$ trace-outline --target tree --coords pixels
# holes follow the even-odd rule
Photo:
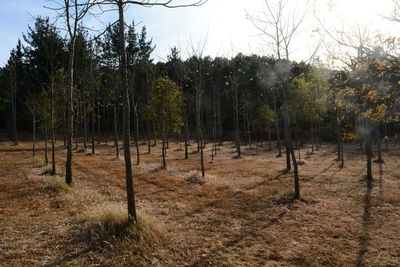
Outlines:
[[[10,114],[10,126],[9,135],[12,142],[16,145],[18,144],[17,137],[17,92],[19,88],[20,80],[22,73],[22,45],[19,39],[16,48],[11,51],[9,60],[8,61],[7,68],[9,75],[9,94]]]
[[[67,152],[65,180],[68,185],[72,185],[72,158],[73,154],[72,152],[73,130],[73,117],[74,113],[73,106],[74,76],[75,55],[76,47],[76,42],[79,24],[94,5],[97,0],[54,0],[55,7],[48,7],[57,12],[57,16],[60,18],[64,18],[69,39],[68,49],[69,57],[68,63],[69,75],[69,86],[67,96]]]
[[[178,133],[183,124],[182,119],[182,112],[183,100],[181,92],[177,84],[168,78],[161,77],[156,79],[150,93],[150,101],[148,111],[153,113],[153,117],[155,121],[157,133],[162,134],[162,146],[163,168],[166,169],[166,138],[169,133]]]
[[[39,91],[48,90],[50,95],[50,112],[49,125],[51,137],[52,157],[52,167],[51,174],[56,175],[55,152],[55,125],[57,120],[55,112],[56,105],[55,101],[56,93],[55,91],[57,75],[60,70],[66,66],[66,59],[65,42],[56,29],[55,26],[51,25],[48,18],[42,18],[40,17],[36,18],[34,28],[28,27],[28,31],[26,35],[24,35],[24,39],[27,44],[24,48],[24,55],[27,61],[29,77],[33,84],[31,94],[38,94]]]
[[[173,5],[173,0],[163,1],[140,1],[118,0],[108,0],[104,1],[99,1],[99,5],[116,5],[118,9],[119,35],[119,48],[118,53],[120,60],[119,68],[121,80],[120,83],[120,87],[123,97],[123,128],[124,150],[125,167],[127,188],[128,210],[129,217],[134,221],[137,219],[134,194],[131,158],[130,151],[130,114],[129,91],[127,66],[127,59],[125,37],[125,26],[124,9],[126,5],[131,4],[145,6],[149,7],[154,6],[163,6],[168,8],[172,8],[192,6],[197,6],[202,4],[206,1],[200,0],[194,3],[183,5]]]

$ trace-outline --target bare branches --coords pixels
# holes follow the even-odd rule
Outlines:
[[[62,18],[66,19],[65,20],[66,29],[71,39],[75,38],[77,30],[79,23],[90,11],[96,4],[97,0],[45,0],[49,5],[43,6],[46,8],[55,12],[56,14],[55,20],[56,22]]]
[[[390,15],[388,16],[382,16],[386,19],[395,22],[400,22],[400,0],[392,0],[393,5],[393,9]]]
[[[285,0],[278,0],[271,4],[270,0],[263,0],[262,10],[261,10],[259,15],[254,16],[247,13],[246,15],[256,29],[269,40],[275,54],[278,59],[282,59],[282,54],[288,60],[291,52],[290,47],[295,34],[299,32],[299,29],[303,22],[308,12],[307,7],[306,10],[299,13],[295,6],[290,6],[296,2]]]
[[[138,5],[145,7],[159,6],[169,8],[195,7],[201,6],[205,4],[208,0],[194,0],[189,3],[183,4],[178,4],[179,1],[175,0],[166,0],[162,1],[156,0],[103,0],[93,0],[88,2],[93,2],[93,5],[100,6],[118,5],[120,1],[124,6],[129,4]],[[82,7],[87,6],[87,3],[77,3],[76,6]],[[58,1],[56,0],[49,0],[52,1]],[[181,2],[184,0],[180,1]]]

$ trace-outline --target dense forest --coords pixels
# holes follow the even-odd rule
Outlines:
[[[301,199],[301,165],[305,164],[302,149],[311,156],[324,146],[334,144],[334,154],[340,168],[346,168],[347,157],[343,147],[348,144],[357,144],[365,157],[364,173],[367,187],[372,188],[374,162],[382,164],[386,161],[382,154],[400,141],[400,59],[396,53],[397,38],[381,37],[370,46],[350,46],[356,53],[341,60],[335,67],[325,64],[316,57],[302,62],[292,61],[286,53],[290,36],[278,36],[276,53],[269,56],[238,53],[231,57],[205,57],[202,48],[192,47],[188,57],[176,47],[172,47],[166,61],[155,61],[152,56],[156,45],[148,34],[145,26],[132,22],[127,26],[123,16],[123,7],[131,2],[115,1],[120,16],[118,21],[108,25],[101,34],[92,34],[80,20],[97,1],[80,4],[75,1],[66,1],[65,11],[78,12],[73,16],[63,14],[68,26],[67,36],[56,27],[48,17],[38,17],[27,29],[10,54],[7,64],[0,69],[0,122],[14,145],[31,138],[33,157],[38,147],[44,145],[44,159],[46,164],[51,164],[50,174],[55,175],[62,170],[67,184],[74,184],[72,156],[80,150],[94,155],[102,144],[113,146],[115,158],[124,157],[129,214],[133,222],[137,220],[132,166],[143,164],[140,157],[154,152],[159,147],[162,169],[167,170],[171,144],[179,143],[179,154],[182,159],[198,158],[196,169],[200,171],[202,176],[207,176],[206,163],[218,159],[220,147],[231,141],[235,159],[241,159],[245,148],[257,152],[273,151],[272,157],[285,159],[281,168],[293,177],[293,199]],[[56,154],[66,149],[66,167],[56,164]]]

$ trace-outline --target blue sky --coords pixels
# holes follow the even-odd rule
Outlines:
[[[256,41],[253,37],[256,33],[251,24],[245,17],[245,9],[253,11],[253,6],[248,1],[236,0],[210,0],[207,4],[201,7],[178,9],[167,9],[159,7],[145,8],[131,5],[126,12],[126,19],[129,23],[134,19],[137,24],[146,25],[149,37],[153,38],[153,43],[157,46],[153,56],[157,60],[164,60],[171,47],[175,45],[179,47],[183,53],[188,52],[191,44],[207,39],[206,49],[205,53],[213,56],[225,54],[232,49],[232,43],[236,44],[233,48],[250,54],[250,43]],[[32,24],[37,15],[53,17],[55,12],[42,7],[47,4],[44,0],[22,0],[6,1],[2,0],[0,7],[0,66],[4,65],[8,58],[10,50],[15,46],[18,38],[22,38],[22,33],[26,33],[28,24]],[[95,29],[103,29],[105,24],[116,19],[114,12],[103,15],[99,19],[87,18],[87,25]],[[230,6],[226,13],[222,12],[226,6]],[[250,2],[260,2],[257,0],[250,0]]]
[[[147,27],[149,37],[152,37],[157,47],[153,55],[156,60],[165,60],[171,46],[177,46],[181,49],[183,54],[189,54],[191,46],[207,39],[205,54],[213,56],[231,56],[239,51],[245,53],[270,54],[264,41],[258,34],[249,20],[245,17],[246,11],[251,14],[257,14],[261,9],[263,0],[209,0],[204,6],[195,8],[167,9],[158,7],[146,8],[131,5],[126,12],[126,20],[130,23],[134,18],[136,23],[141,23]],[[391,0],[315,0],[321,17],[329,24],[337,25],[340,19],[349,25],[355,23],[365,23],[370,24],[374,27],[373,31],[399,28],[400,24],[395,27],[389,25],[382,19],[381,14],[387,14],[391,4]],[[28,24],[32,24],[36,15],[48,16],[52,19],[55,12],[42,7],[46,4],[45,0],[0,0],[0,66],[4,65],[8,58],[10,50],[15,46],[18,38],[22,38],[22,33],[26,32]],[[293,50],[293,59],[304,59],[312,48],[308,47],[319,37],[311,33],[316,26],[311,15],[300,35]],[[86,25],[98,30],[104,28],[104,25],[116,19],[116,13],[112,12],[95,19],[88,17]],[[304,0],[287,0],[297,4]]]

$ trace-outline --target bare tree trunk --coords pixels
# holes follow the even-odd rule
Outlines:
[[[135,122],[135,137],[136,155],[136,164],[139,165],[140,163],[140,153],[138,140],[139,136],[139,120],[137,108],[135,102],[134,104]]]
[[[166,141],[165,126],[165,118],[163,121],[163,125],[162,142],[162,155],[163,165],[163,169],[166,169],[167,168],[166,161],[166,144],[165,146]]]
[[[268,131],[267,129],[268,133],[268,136],[269,150],[272,150],[272,146],[271,135],[271,124],[269,120],[268,123]]]
[[[251,135],[250,122],[248,116],[247,119],[247,128],[248,140],[250,149],[252,149],[252,140]]]
[[[113,107],[113,116],[114,124],[113,122],[114,134],[114,145],[116,149],[116,158],[119,158],[119,143],[118,128],[118,124],[117,111],[116,104],[114,104]],[[94,145],[94,136],[92,140],[93,142],[93,147]]]
[[[202,177],[206,176],[205,175],[204,159],[203,147],[202,144],[203,146],[202,142],[203,144],[203,139],[201,139],[201,147],[202,145],[200,153],[201,159],[201,167]]]
[[[218,125],[218,137],[219,143],[218,141],[219,146],[222,146],[223,142],[222,140],[223,134],[222,122],[221,115],[221,105],[220,101],[218,101],[217,108]]]
[[[341,129],[341,125],[340,120],[338,114],[336,114],[336,118],[337,134],[337,143],[338,147],[337,156],[337,160],[339,161],[341,160],[342,144],[342,139],[341,134],[342,136]]]
[[[319,121],[317,124],[318,133],[317,136],[317,152],[321,146],[321,125]]]
[[[146,153],[150,154],[151,152],[151,143],[150,130],[150,126],[148,121],[145,122],[147,133],[147,146],[148,152]]]
[[[343,142],[341,142],[340,145],[341,152],[340,153],[341,157],[340,161],[341,159],[341,163],[340,167],[343,168],[344,168],[344,153]]]
[[[235,140],[237,156],[240,157],[241,157],[241,147],[240,142],[239,123],[239,113],[238,94],[238,86],[235,81],[234,85],[234,116],[235,134]]]
[[[96,115],[97,123],[97,143],[100,144],[101,142],[101,128],[100,111],[100,102],[98,92],[96,92],[97,108],[97,117]]]
[[[294,185],[295,191],[294,198],[298,200],[300,199],[300,188],[298,172],[298,164],[295,157],[294,150],[291,150],[291,155],[294,168]]]
[[[381,140],[382,138],[381,133],[382,127],[382,123],[381,121],[379,127],[377,127],[377,145],[378,159],[375,161],[378,163],[384,163],[384,160],[382,159],[381,146]]]
[[[83,114],[84,118],[82,119],[84,119],[83,124],[84,122],[84,138],[83,143],[85,152],[86,152],[87,146],[87,141],[88,137],[87,132],[87,119],[86,106],[87,105],[83,104]]]
[[[314,128],[314,122],[311,122],[311,152],[314,153],[315,135]]]
[[[91,103],[92,107],[91,114],[91,153],[94,154],[95,154],[95,128],[96,122],[95,118],[94,97],[94,90],[92,86],[91,95]]]
[[[130,110],[129,91],[127,71],[127,60],[125,40],[125,32],[124,9],[124,3],[122,0],[118,0],[119,22],[119,46],[120,64],[121,86],[121,91],[123,95],[123,128],[124,150],[125,169],[126,177],[127,196],[128,212],[130,219],[136,221],[137,219],[135,202],[134,185],[133,181],[132,168],[130,146]]]
[[[200,159],[202,176],[205,176],[204,164],[203,147],[202,127],[201,126],[201,114],[200,116],[201,110],[201,97],[200,88],[197,88],[196,95],[196,118],[197,132],[198,144],[198,148],[200,151]]]
[[[47,119],[46,117],[45,126],[45,146],[44,150],[45,154],[45,164],[48,165],[48,126]]]
[[[187,114],[185,111],[185,127],[184,125],[185,129],[185,159],[188,159],[188,154],[189,138],[189,130],[188,123]]]
[[[16,72],[17,72],[16,68],[16,63],[14,63],[12,67],[11,76],[11,87],[12,85],[11,94],[11,139],[14,145],[18,145],[17,136],[17,122],[16,117],[17,109],[16,105],[17,91],[17,76]]]
[[[388,151],[388,136],[387,123],[383,124],[386,126],[384,128],[385,132],[385,150]]]
[[[281,157],[282,154],[281,147],[280,135],[279,124],[278,116],[276,102],[275,89],[274,87],[272,91],[273,93],[273,105],[275,116],[275,123],[276,135],[276,139],[278,151],[277,157]]]
[[[79,146],[78,131],[79,123],[78,119],[79,109],[79,105],[77,105],[78,110],[77,110],[75,118],[75,122],[76,121],[74,129],[75,129],[75,136],[74,141],[75,139],[75,150],[78,150]]]
[[[71,41],[69,54],[69,85],[68,89],[67,112],[67,148],[66,171],[66,184],[71,185],[73,181],[72,178],[72,156],[73,122],[73,114],[74,116],[73,107],[73,98],[74,76],[74,69],[75,47],[75,38],[72,38]]]
[[[52,78],[51,87],[51,114],[50,112],[51,120],[51,140],[52,158],[52,167],[51,174],[54,175],[56,174],[56,168],[55,149],[55,135],[54,108],[54,78]]]
[[[32,157],[35,157],[35,153],[36,151],[35,147],[36,139],[36,118],[34,110],[32,114],[33,118],[31,119],[33,119],[32,124],[33,131],[32,140]]]
[[[63,129],[64,127],[63,132],[63,142],[64,147],[67,147],[67,131],[68,133],[67,126],[67,110],[65,109],[63,113]]]
[[[291,145],[289,123],[289,110],[288,105],[286,100],[285,99],[284,106],[285,110],[283,111],[285,112],[284,117],[284,129],[285,137],[286,155],[286,168],[288,171],[291,170],[291,162],[290,157]]]
[[[296,127],[296,137],[297,141],[298,155],[298,162],[302,161],[301,160],[301,147],[300,136],[298,127]]]

